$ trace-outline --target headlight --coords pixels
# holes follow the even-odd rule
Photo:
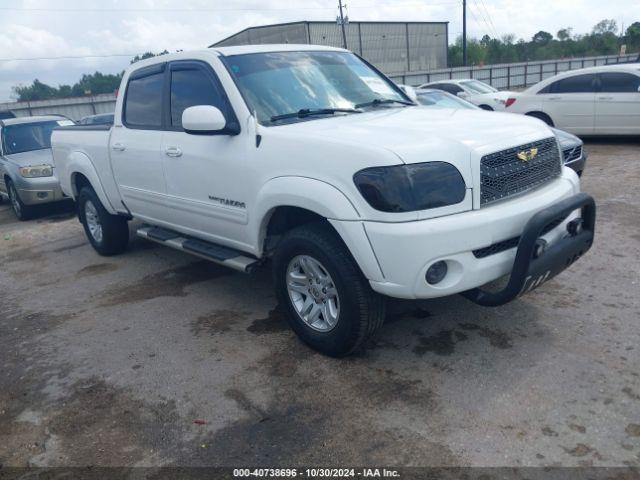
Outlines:
[[[28,178],[43,177],[48,177],[53,175],[53,167],[50,165],[41,165],[37,166],[21,167],[20,172],[21,176]]]
[[[465,198],[466,187],[461,174],[453,165],[445,162],[429,162],[425,163],[382,167],[374,167],[361,170],[354,175],[354,181],[358,189],[368,203],[377,210],[385,212],[409,212],[441,207],[459,203]]]

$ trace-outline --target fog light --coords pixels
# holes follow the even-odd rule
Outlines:
[[[446,275],[448,270],[447,263],[444,261],[438,261],[429,267],[426,273],[425,278],[428,284],[434,285],[442,281]]]

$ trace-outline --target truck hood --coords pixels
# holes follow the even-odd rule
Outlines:
[[[406,163],[413,163],[429,161],[429,153],[437,151],[441,158],[443,149],[449,152],[451,157],[460,157],[460,153],[465,152],[468,160],[471,152],[489,145],[495,145],[498,150],[530,141],[553,136],[552,132],[541,121],[520,115],[464,109],[435,109],[424,107],[386,108],[359,114],[352,114],[291,124],[279,128],[290,129],[290,133],[326,138],[336,142],[363,145],[382,148],[392,151]],[[526,141],[519,141],[520,136]],[[410,154],[416,151],[419,155]]]
[[[4,155],[6,159],[20,167],[40,165],[46,164],[53,165],[53,157],[51,148],[35,150],[8,155]]]

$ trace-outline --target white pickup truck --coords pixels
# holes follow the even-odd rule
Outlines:
[[[379,328],[385,317],[385,296],[413,299],[440,297],[460,293],[480,305],[499,306],[533,289],[566,268],[590,248],[594,236],[595,206],[592,198],[580,192],[579,179],[573,170],[561,166],[561,152],[552,130],[538,120],[516,115],[464,110],[428,109],[414,104],[410,89],[406,93],[368,63],[346,50],[306,45],[235,46],[166,55],[134,64],[125,71],[117,102],[114,125],[60,127],[53,132],[52,142],[55,166],[63,191],[77,201],[79,218],[93,247],[103,256],[124,252],[129,238],[128,221],[134,217],[144,222],[137,235],[247,273],[267,259],[272,259],[276,292],[294,330],[305,342],[327,355],[340,356],[352,352]],[[482,286],[510,274],[505,288],[490,291]]]

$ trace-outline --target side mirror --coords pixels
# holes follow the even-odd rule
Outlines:
[[[418,96],[414,87],[407,85],[399,85],[399,86],[404,93],[414,102],[418,102]]]
[[[199,105],[190,107],[184,110],[182,116],[182,127],[187,133],[196,134],[208,134],[217,133],[225,129],[226,125],[226,119],[220,110],[214,106],[206,105]]]
[[[457,93],[457,96],[464,99],[468,98],[468,96],[467,92],[462,91]]]

